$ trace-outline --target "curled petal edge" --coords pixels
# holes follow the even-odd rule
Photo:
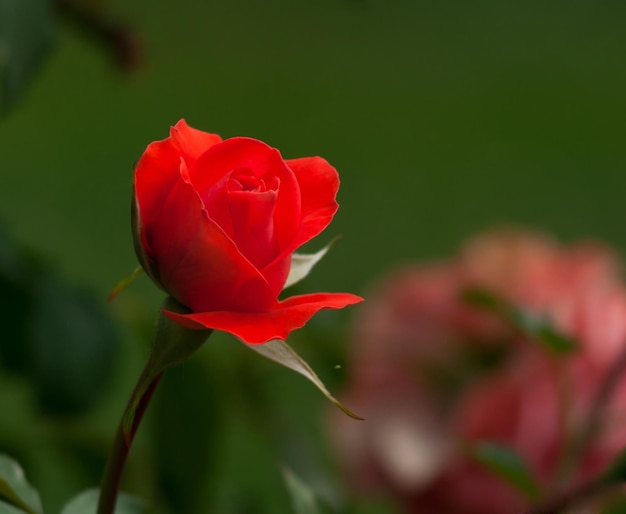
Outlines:
[[[361,297],[346,293],[318,293],[292,297],[277,303],[274,309],[264,312],[237,312],[219,311],[185,314],[180,314],[165,310],[164,314],[177,323],[189,329],[212,329],[228,332],[248,344],[262,344],[274,339],[286,340],[290,332],[305,325],[314,314],[323,309],[338,309],[364,301]]]

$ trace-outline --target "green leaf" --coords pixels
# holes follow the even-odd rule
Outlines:
[[[525,311],[513,309],[511,317],[514,325],[526,334],[542,343],[548,350],[558,354],[566,354],[577,350],[577,344],[575,340],[557,331],[546,317],[534,315]]]
[[[489,442],[483,442],[473,445],[470,449],[470,454],[477,462],[512,486],[530,500],[537,500],[541,494],[541,489],[529,470],[521,457],[513,450],[503,445]]]
[[[282,472],[287,489],[291,497],[294,514],[321,514],[315,494],[311,488],[306,484],[288,467],[283,467]]]
[[[461,299],[468,304],[480,309],[491,312],[501,318],[533,341],[537,341],[548,350],[556,354],[568,354],[575,351],[578,347],[576,340],[558,331],[546,316],[528,311],[520,308],[499,297],[491,292],[477,288],[468,288],[461,292]]]
[[[362,420],[362,418],[352,412],[331,395],[323,383],[307,363],[284,341],[276,339],[262,344],[247,344],[242,342],[246,347],[267,358],[302,375],[314,384],[324,395],[329,400],[349,416],[355,419]]]
[[[51,2],[47,0],[0,0],[0,107],[5,113],[16,103],[28,83],[35,75],[53,43],[55,35],[54,24]]]
[[[60,514],[96,514],[99,496],[99,489],[90,489],[81,493],[64,506]],[[115,514],[145,514],[147,510],[144,502],[132,496],[122,493],[119,494],[115,510]]]
[[[287,288],[302,280],[309,274],[311,270],[326,254],[337,239],[336,237],[327,245],[319,251],[313,254],[302,254],[294,253],[292,257],[292,261],[290,270],[285,284],[283,289]]]
[[[42,505],[37,491],[27,482],[23,471],[17,462],[5,455],[0,455],[0,514],[3,508],[7,514],[13,511],[6,505],[15,507],[28,514],[42,514]]]

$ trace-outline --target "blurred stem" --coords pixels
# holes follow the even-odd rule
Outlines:
[[[152,373],[149,361],[142,373],[126,407],[118,428],[109,454],[102,481],[97,514],[110,514],[114,513],[125,464],[135,435],[154,392],[164,372],[162,372],[153,377],[149,378]],[[126,427],[124,421],[131,416],[133,421],[129,431]]]

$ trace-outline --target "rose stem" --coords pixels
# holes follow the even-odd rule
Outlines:
[[[123,421],[128,413],[133,407],[133,400],[148,371],[149,364],[142,373],[126,407],[118,427],[108,458],[101,485],[97,514],[114,514],[122,476],[131,445],[144,414],[163,373],[158,374],[151,382],[136,405],[131,429],[128,434],[125,434]]]

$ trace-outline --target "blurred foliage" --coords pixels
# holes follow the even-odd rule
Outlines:
[[[4,455],[0,455],[0,510],[4,510],[11,506],[16,507],[21,512],[25,512],[28,514],[41,514],[41,502],[38,494],[34,488],[27,482],[23,471],[19,464]]]
[[[64,283],[61,279],[31,256],[22,252],[12,244],[4,230],[0,227],[0,308],[7,317],[5,336],[0,342],[0,364],[6,371],[26,380],[32,386],[41,412],[51,416],[80,413],[98,401],[106,381],[112,371],[114,356],[118,339],[112,322],[103,308],[103,303],[96,301],[92,294]]]
[[[98,489],[94,489],[83,492],[71,500],[63,509],[60,514],[86,514],[96,511],[99,493]],[[126,494],[121,494],[118,499],[115,510],[115,514],[144,514],[146,511],[145,505],[141,501]]]
[[[550,320],[545,317],[524,310],[485,290],[470,288],[462,293],[463,298],[468,304],[496,315],[516,329],[531,341],[537,342],[547,350],[557,355],[566,355],[575,352],[578,346],[575,340],[560,332],[554,327]]]
[[[499,444],[488,442],[484,442],[473,445],[469,450],[472,457],[479,463],[487,469],[504,480],[507,483],[519,491],[527,498],[534,501],[540,497],[542,492],[540,487],[523,458],[510,448]]]
[[[624,2],[448,2],[327,0],[309,3],[236,1],[218,4],[193,0],[176,2],[58,1],[60,25],[46,0],[0,0],[0,59],[1,103],[6,115],[0,122],[0,215],[20,244],[16,245],[0,230],[0,309],[4,331],[0,347],[0,410],[0,449],[17,458],[40,489],[46,511],[57,512],[67,499],[98,482],[113,429],[147,353],[160,292],[141,279],[106,312],[99,300],[136,264],[127,227],[132,165],[150,140],[166,137],[168,126],[185,116],[192,125],[227,136],[249,134],[276,146],[288,157],[319,154],[338,167],[342,178],[341,207],[332,231],[346,235],[298,290],[363,290],[374,277],[397,262],[446,253],[476,229],[502,220],[541,226],[563,237],[595,236],[625,250],[622,192],[626,187],[623,121],[626,117]],[[162,514],[290,512],[291,500],[280,469],[283,462],[339,512],[390,513],[394,509],[385,502],[358,502],[348,508],[323,431],[325,401],[305,380],[260,359],[220,335],[188,363],[166,375],[132,452],[124,487],[146,499]],[[345,313],[323,313],[291,341],[334,392],[345,378]],[[125,68],[138,66],[137,34],[146,42],[147,58],[141,74],[131,81],[114,74],[92,43],[108,45],[109,53]],[[131,32],[105,16],[109,8],[131,22]]]
[[[0,108],[5,112],[12,108],[36,74],[44,59],[48,55],[55,38],[55,30],[51,0],[0,0]]]

